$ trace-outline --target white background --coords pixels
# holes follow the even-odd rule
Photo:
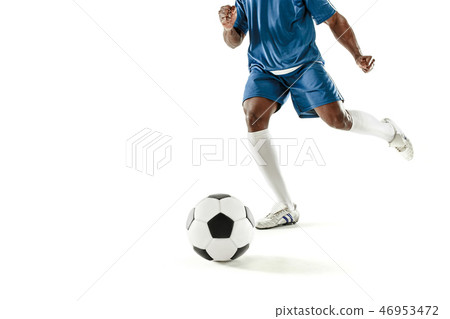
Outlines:
[[[364,53],[374,55],[377,65],[371,74],[362,74],[346,51],[335,42],[326,24],[317,27],[318,44],[326,61],[326,66],[346,100],[346,108],[365,110],[380,118],[388,116],[396,120],[415,144],[416,158],[406,163],[381,140],[332,130],[319,120],[299,120],[289,101],[271,121],[272,136],[315,140],[327,165],[322,168],[309,161],[300,167],[292,165],[282,167],[293,198],[298,203],[302,221],[299,226],[256,233],[253,244],[243,258],[228,264],[208,262],[195,255],[187,240],[184,225],[188,212],[201,198],[216,192],[227,192],[241,199],[259,219],[271,208],[270,192],[255,166],[228,166],[226,162],[205,162],[201,167],[192,167],[192,138],[245,138],[246,128],[240,103],[248,73],[246,51],[248,40],[234,51],[225,46],[217,16],[222,1],[124,1],[38,1],[2,1],[0,5],[0,216],[0,318],[274,318],[275,307],[340,306],[361,307],[376,311],[383,305],[439,305],[441,318],[448,318],[449,261],[448,148],[448,14],[450,7],[447,1],[413,1],[333,0],[333,4],[352,23]],[[125,140],[145,127],[172,136],[173,160],[152,177],[125,166]]]

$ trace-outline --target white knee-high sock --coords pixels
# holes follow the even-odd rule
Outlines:
[[[258,163],[254,155],[255,160],[270,187],[275,194],[278,201],[286,205],[289,209],[293,209],[294,207],[282,177],[275,149],[271,144],[269,131],[267,129],[256,132],[248,132],[248,139],[253,146],[256,146],[254,150],[258,152],[259,155],[265,163]],[[260,147],[259,150],[256,148]]]
[[[382,122],[377,119],[373,116],[367,113],[362,111],[352,110],[348,110],[348,111],[352,118],[353,122],[352,129],[351,127],[350,131],[362,134],[375,136],[383,139],[390,143],[394,138],[395,134],[395,130],[391,124]]]

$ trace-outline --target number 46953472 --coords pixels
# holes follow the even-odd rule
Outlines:
[[[438,306],[418,306],[420,307],[412,306],[382,306],[379,311],[382,315],[394,316],[405,315],[412,315],[410,316],[418,315],[431,316],[429,315],[437,316],[438,314]]]

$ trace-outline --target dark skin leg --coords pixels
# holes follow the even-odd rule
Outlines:
[[[279,105],[278,103],[268,99],[260,97],[255,97],[246,100],[243,105],[243,109],[246,116],[246,121],[248,129],[248,132],[257,132],[268,128],[270,118],[277,109]],[[352,126],[352,119],[347,110],[345,110],[341,101],[337,101],[317,107],[316,106],[315,110],[321,119],[331,127],[334,128],[349,131]]]
[[[243,109],[246,116],[246,121],[248,129],[248,132],[257,132],[268,128],[270,118],[277,108],[279,104],[268,99],[260,97],[255,97],[246,100],[243,105]],[[347,110],[345,110],[341,101],[337,101],[317,107],[316,106],[315,110],[321,119],[331,127],[334,128],[349,131],[352,126],[352,119]]]
[[[248,132],[255,132],[263,130],[268,128],[270,118],[277,109],[279,105],[279,103],[273,101],[262,97],[255,97],[245,100],[243,104],[243,109],[246,116],[246,121],[248,129]]]
[[[320,106],[315,108],[315,110],[322,120],[327,123],[330,127],[347,131],[351,129],[352,125],[352,120],[351,116],[348,112],[343,106],[341,101],[336,101],[338,102],[334,102]]]

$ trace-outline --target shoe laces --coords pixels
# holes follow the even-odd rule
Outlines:
[[[272,212],[267,215],[266,218],[277,217],[283,213],[288,213],[289,211],[287,207],[285,208],[284,208],[275,212]]]
[[[407,139],[404,135],[402,138],[402,140],[404,144],[400,146],[394,147],[398,150],[396,151],[402,152],[406,150],[407,148]]]

